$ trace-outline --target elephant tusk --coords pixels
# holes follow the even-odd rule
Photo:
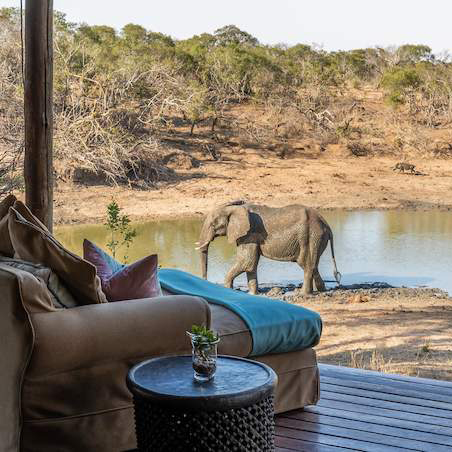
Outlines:
[[[195,246],[195,250],[199,250],[203,248],[210,243],[208,241],[204,243],[203,244],[196,247]],[[199,243],[198,241],[197,243]]]

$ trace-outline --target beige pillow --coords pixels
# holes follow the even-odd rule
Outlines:
[[[17,280],[20,281],[20,288],[21,286],[20,297],[24,307],[29,314],[35,313],[52,312],[56,311],[53,305],[50,294],[45,282],[30,273],[8,265],[6,265],[0,262],[0,272],[3,277],[5,272],[14,275]],[[10,284],[2,280],[2,289],[5,288],[4,284]]]
[[[43,265],[53,270],[63,282],[80,304],[94,304],[107,302],[106,298],[101,289],[100,281],[96,273],[96,268],[90,263],[67,250],[48,232],[25,218],[12,206],[9,211],[9,231],[16,258]]]
[[[43,281],[47,286],[53,305],[56,309],[71,308],[78,306],[78,303],[58,277],[57,274],[50,269],[40,264],[36,264],[18,259],[4,257],[0,256],[0,263],[30,273],[39,280]]]
[[[8,226],[8,216],[9,208],[17,201],[14,195],[9,195],[0,202],[0,255],[11,257],[14,255],[14,250],[10,238]]]
[[[10,207],[13,206],[16,201],[16,197],[13,195],[7,195],[0,203],[0,218],[1,218],[8,214],[9,210]]]
[[[16,211],[29,222],[39,227],[44,230],[44,231],[49,232],[48,228],[38,219],[24,203],[18,200],[16,200],[13,206]]]

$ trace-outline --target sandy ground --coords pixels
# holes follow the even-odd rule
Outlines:
[[[320,344],[316,348],[319,361],[324,363],[369,369],[373,370],[446,380],[452,380],[452,299],[443,291],[436,289],[383,288],[368,288],[370,289],[335,290],[305,298],[300,294],[300,290],[296,288],[295,293],[282,296],[288,301],[297,303],[320,313],[324,322],[324,328]],[[280,298],[282,294],[281,289],[274,288],[268,295]]]
[[[247,149],[236,151],[223,151],[224,161],[217,162],[203,159],[199,168],[177,171],[178,180],[149,190],[138,190],[122,187],[94,186],[65,184],[58,185],[55,194],[55,219],[57,223],[86,223],[103,221],[107,204],[114,198],[134,220],[173,218],[203,214],[215,205],[229,200],[240,199],[276,206],[297,203],[316,208],[367,209],[407,208],[411,209],[452,208],[452,163],[448,160],[419,160],[416,168],[425,175],[400,174],[391,170],[397,160],[389,158],[375,158],[347,156],[339,145],[331,145],[319,157],[313,153],[297,154],[292,158],[284,159]]]

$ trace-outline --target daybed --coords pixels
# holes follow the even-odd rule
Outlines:
[[[190,353],[190,345],[185,333],[194,324],[204,324],[218,331],[221,337],[219,353],[247,357],[252,349],[252,339],[249,330],[243,320],[225,307],[211,304],[198,297],[168,294],[158,298],[107,303],[100,295],[96,302],[83,297],[84,288],[74,283],[69,289],[76,294],[74,306],[61,307],[50,288],[51,272],[36,264],[45,263],[68,285],[67,275],[81,276],[74,263],[65,261],[67,251],[62,249],[53,256],[46,245],[60,246],[31,213],[13,199],[9,198],[0,204],[0,254],[6,257],[0,264],[0,319],[2,363],[0,367],[0,450],[4,452],[15,451],[31,452],[68,451],[123,451],[136,447],[132,400],[125,383],[126,373],[132,365],[146,358],[166,354]],[[281,412],[316,403],[319,396],[319,380],[315,352],[311,347],[297,352],[259,356],[252,358],[270,365],[276,371],[279,380],[276,397],[276,411]],[[11,217],[13,209],[20,211],[33,226],[24,234],[25,220],[19,216]],[[12,258],[12,250],[18,259],[35,262],[38,272]],[[37,235],[47,241],[45,246],[38,241]]]

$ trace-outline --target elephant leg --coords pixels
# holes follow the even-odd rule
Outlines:
[[[258,293],[258,289],[257,272],[256,270],[249,272],[248,270],[247,275],[248,285],[249,289],[249,293],[254,295]]]
[[[313,273],[312,269],[308,268],[304,268],[304,278],[303,289],[304,295],[308,295],[312,294],[313,288]]]
[[[322,292],[326,290],[324,282],[319,272],[318,267],[320,258],[326,247],[328,243],[328,239],[323,233],[320,237],[315,235],[311,238],[310,243],[311,260],[314,264],[313,273],[313,278],[317,291]]]
[[[312,294],[313,288],[313,266],[311,260],[310,252],[306,250],[307,244],[304,244],[301,248],[300,254],[297,260],[298,265],[302,268],[304,272],[303,290],[304,296]]]
[[[224,284],[226,288],[232,288],[233,286],[233,282],[235,278],[245,271],[241,262],[236,262],[226,275]]]
[[[237,249],[237,255],[235,263],[226,276],[225,281],[225,287],[232,288],[234,279],[242,273],[247,272],[249,291],[253,294],[257,294],[257,268],[259,257],[259,248],[257,244],[251,243],[240,244]]]
[[[313,277],[317,291],[322,292],[326,290],[326,288],[323,280],[318,270],[318,268],[315,268],[313,272]]]

